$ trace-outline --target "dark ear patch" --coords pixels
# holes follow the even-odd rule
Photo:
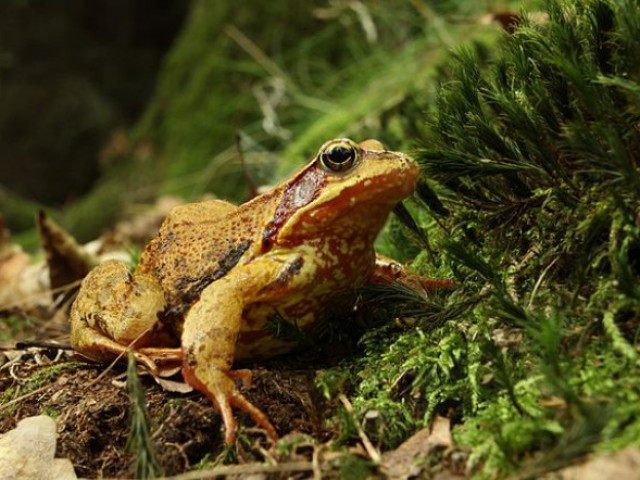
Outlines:
[[[264,230],[263,235],[262,252],[270,250],[274,243],[279,231],[295,211],[307,205],[319,196],[320,191],[326,184],[326,173],[319,167],[317,162],[313,162],[310,166],[298,175],[286,186],[281,203],[279,204],[273,217]]]

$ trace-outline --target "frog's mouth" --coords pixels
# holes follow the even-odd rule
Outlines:
[[[388,169],[383,172],[360,179],[356,176],[352,184],[344,187],[337,196],[324,202],[328,206],[338,206],[347,208],[354,205],[367,203],[382,204],[394,204],[410,195],[414,192],[419,173],[419,169],[416,163],[404,156],[397,168]]]

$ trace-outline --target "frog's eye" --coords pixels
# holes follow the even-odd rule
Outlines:
[[[355,146],[345,142],[339,142],[341,143],[332,144],[326,147],[324,151],[320,155],[320,159],[323,166],[328,169],[336,172],[345,170],[351,167],[355,163],[357,156],[357,150]]]

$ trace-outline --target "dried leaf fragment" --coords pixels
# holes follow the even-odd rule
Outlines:
[[[16,428],[0,436],[0,478],[20,480],[45,480],[53,478],[61,480],[77,480],[71,461],[67,459],[54,459],[56,444],[56,426],[54,420],[45,415],[22,419]]]
[[[50,303],[48,281],[45,277],[45,268],[41,265],[31,265],[29,256],[17,245],[12,244],[10,240],[10,234],[0,218],[0,316],[15,313],[20,314],[38,312],[47,309]]]
[[[544,476],[548,479],[577,480],[623,479],[635,479],[640,478],[640,448],[634,447],[629,447],[611,454],[594,456],[583,463],[571,466],[551,474]]]
[[[51,288],[55,289],[63,287],[82,279],[98,262],[97,258],[92,256],[77,242],[75,238],[49,217],[42,211],[37,216],[37,225],[40,236],[42,248],[46,255],[49,272]]]
[[[431,452],[437,448],[449,448],[453,446],[453,440],[452,438],[449,419],[444,417],[436,416],[432,422],[429,428],[425,428],[419,431],[394,450],[383,454],[381,467],[383,471],[389,478],[400,479],[407,479],[415,476],[419,476],[423,468],[420,464],[420,461],[426,458]]]

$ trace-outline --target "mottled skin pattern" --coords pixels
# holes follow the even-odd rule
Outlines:
[[[91,360],[108,361],[127,351],[133,351],[138,361],[153,369],[160,362],[182,362],[184,379],[207,395],[222,413],[228,443],[233,442],[236,428],[231,406],[244,410],[274,438],[275,430],[264,414],[241,395],[233,379],[251,380],[249,370],[231,370],[234,359],[269,357],[293,350],[295,343],[271,337],[268,323],[279,317],[310,333],[329,315],[339,315],[353,310],[359,288],[368,282],[383,282],[398,279],[416,287],[420,283],[398,264],[382,257],[377,264],[373,243],[394,204],[413,192],[418,172],[417,164],[401,153],[385,151],[380,143],[372,140],[358,144],[346,139],[328,141],[306,167],[272,190],[238,207],[218,200],[179,206],[170,212],[156,237],[147,246],[133,275],[121,262],[108,262],[94,269],[86,278],[71,311],[71,339],[74,349]]]

